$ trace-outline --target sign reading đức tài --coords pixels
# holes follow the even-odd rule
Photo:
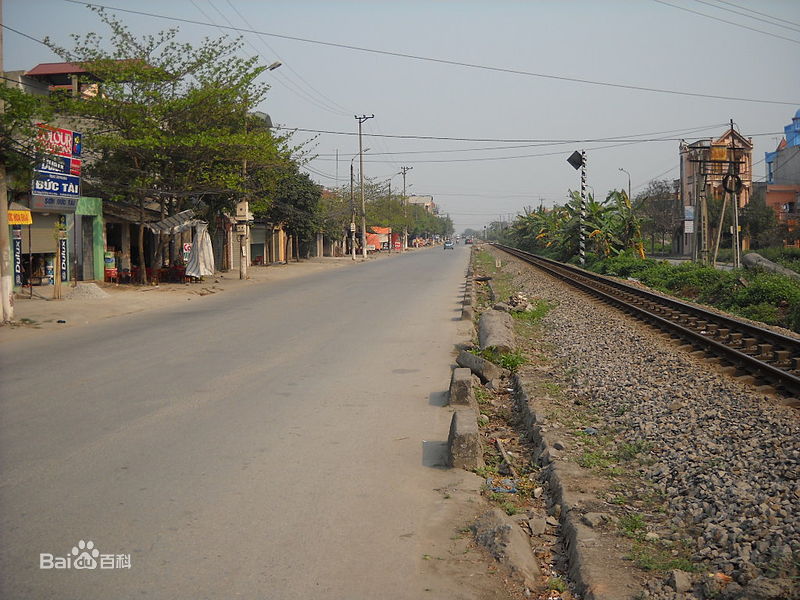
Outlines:
[[[31,208],[35,210],[47,210],[55,212],[75,212],[81,191],[80,174],[81,170],[82,134],[73,131],[54,127],[39,123],[39,143],[44,152],[35,169],[32,184]]]

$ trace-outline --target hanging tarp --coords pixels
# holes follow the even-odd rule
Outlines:
[[[185,276],[197,278],[208,276],[214,275],[214,260],[213,249],[210,236],[207,230],[208,224],[203,222],[197,222],[196,229],[191,250],[185,272]]]
[[[176,234],[191,228],[200,222],[194,218],[195,214],[193,210],[189,209],[176,214],[156,222],[145,223],[145,226],[156,234]]]

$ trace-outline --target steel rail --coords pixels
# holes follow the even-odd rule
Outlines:
[[[800,340],[723,315],[713,312],[594,273],[517,249],[497,244],[492,245],[602,300],[653,324],[660,329],[688,341],[692,345],[721,358],[732,365],[757,377],[769,380],[773,386],[792,394],[800,394],[800,377],[791,371],[800,368]],[[790,368],[786,369],[710,337],[718,332],[726,332],[724,337],[739,342],[751,341],[744,349],[759,348],[762,356],[768,346],[771,356],[784,356],[784,361]],[[680,321],[700,322],[699,331],[683,325]],[[663,309],[674,318],[657,314],[657,309]],[[638,304],[643,302],[651,306],[646,308]],[[778,348],[780,353],[772,353],[772,348]]]

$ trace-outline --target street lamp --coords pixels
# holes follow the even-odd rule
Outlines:
[[[631,177],[629,172],[623,168],[619,168],[619,171],[626,173],[628,178],[628,201],[631,202]]]

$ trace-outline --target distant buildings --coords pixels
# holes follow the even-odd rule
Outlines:
[[[406,197],[409,204],[422,206],[428,214],[438,214],[438,207],[436,206],[432,196],[419,196],[414,195]]]
[[[786,225],[790,232],[795,231],[800,227],[800,109],[795,114],[790,124],[784,127],[785,136],[780,142],[774,152],[770,152],[765,154],[766,174],[766,183],[765,200],[766,204],[775,210],[779,220]]]

